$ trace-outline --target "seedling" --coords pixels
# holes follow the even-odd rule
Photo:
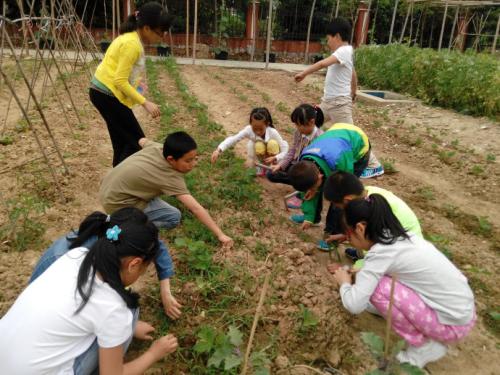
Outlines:
[[[496,156],[493,154],[487,154],[486,159],[487,162],[494,162],[496,160]]]
[[[422,187],[418,189],[417,188],[417,193],[426,200],[433,200],[435,199],[434,192],[433,188],[429,186],[425,186],[427,187]]]
[[[14,138],[10,135],[4,135],[0,137],[0,145],[9,145],[13,143],[14,142]]]
[[[298,304],[300,309],[298,318],[299,322],[299,328],[298,330],[300,334],[304,334],[314,329],[315,329],[319,322],[318,318],[314,315],[312,311],[311,311],[302,304]]]
[[[470,173],[472,173],[474,175],[479,176],[483,174],[484,172],[484,168],[479,165],[475,165],[471,168]]]
[[[189,239],[181,238],[175,238],[175,245],[180,248],[187,248],[188,252],[181,253],[180,258],[188,263],[190,268],[201,271],[209,271],[212,266],[212,255],[206,244],[202,241],[194,241]]]

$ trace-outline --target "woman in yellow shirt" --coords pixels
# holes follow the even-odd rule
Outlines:
[[[145,81],[145,57],[143,44],[151,44],[160,42],[164,34],[170,27],[170,18],[165,9],[158,2],[150,2],[143,5],[135,14],[130,16],[120,29],[121,34],[111,43],[101,63],[97,68],[91,83],[89,92],[90,100],[103,117],[107,125],[113,148],[113,167],[141,148],[137,141],[145,136],[131,108],[138,104],[143,106],[150,115],[154,118],[160,115],[159,107],[145,98],[142,94],[146,86]]]

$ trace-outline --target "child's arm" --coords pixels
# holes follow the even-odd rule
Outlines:
[[[142,374],[152,365],[168,354],[174,352],[177,348],[178,345],[176,336],[169,334],[155,341],[146,352],[136,359],[127,363],[123,364],[123,344],[112,348],[99,348],[99,373],[103,375],[115,375],[119,374],[128,375],[137,375]]]
[[[215,163],[222,152],[235,145],[236,143],[245,138],[251,138],[253,133],[251,126],[247,125],[245,128],[235,135],[227,137],[224,141],[220,143],[216,150],[212,153],[211,162]]]
[[[310,66],[300,73],[296,74],[294,78],[296,82],[300,82],[301,81],[308,75],[313,73],[321,69],[326,68],[331,65],[335,64],[340,63],[336,56],[332,55]]]
[[[233,244],[233,240],[222,231],[212,218],[206,209],[201,205],[197,201],[192,195],[189,194],[177,195],[176,198],[184,204],[208,229],[212,231],[222,244],[224,246],[231,247]]]
[[[351,96],[353,101],[354,101],[356,97],[357,87],[358,82],[357,81],[357,74],[355,69],[353,68],[352,72],[351,87]]]
[[[160,293],[162,302],[166,315],[173,319],[178,319],[181,315],[181,310],[182,306],[174,297],[171,292],[170,281],[171,279],[167,278],[160,281]]]

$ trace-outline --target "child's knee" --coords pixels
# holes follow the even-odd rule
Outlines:
[[[268,141],[267,146],[267,155],[271,156],[275,156],[280,153],[280,149],[279,145],[277,141],[273,139],[272,139]]]
[[[254,147],[255,155],[258,157],[262,157],[266,155],[266,146],[264,142],[260,141],[256,141],[254,145]]]

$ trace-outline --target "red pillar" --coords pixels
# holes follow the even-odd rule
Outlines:
[[[468,27],[468,22],[466,22],[466,16],[464,15],[460,15],[457,22],[458,26],[456,32],[456,49],[457,49],[463,52],[465,50]]]
[[[370,20],[370,16],[368,12],[368,7],[367,3],[363,1],[359,4],[358,11],[358,15],[354,31],[354,47],[357,47],[363,44],[366,44],[367,39]],[[364,31],[363,28],[363,22],[364,24]]]
[[[258,35],[258,28],[259,10],[260,2],[257,0],[255,2],[255,17],[253,29],[253,36],[252,33],[252,25],[253,5],[253,1],[249,1],[248,3],[246,17],[246,39],[252,40],[255,36],[256,39]]]

